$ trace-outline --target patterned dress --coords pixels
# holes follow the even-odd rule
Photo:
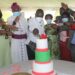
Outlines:
[[[63,24],[64,25],[60,27],[60,42],[59,46],[60,44],[60,49],[61,59],[64,60],[71,61],[72,60],[71,53],[71,52],[68,46],[69,46],[69,29],[67,25]]]
[[[59,49],[58,40],[57,29],[55,29],[52,27],[51,26],[53,25],[45,25],[44,29],[45,27],[45,33],[47,34],[48,38],[48,46],[51,52],[52,58],[55,59],[59,59],[60,58],[60,54]]]

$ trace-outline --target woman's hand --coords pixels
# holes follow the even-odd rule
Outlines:
[[[58,26],[56,24],[52,24],[51,26],[52,28],[57,29]]]
[[[5,25],[6,25],[6,22],[0,21],[0,26]]]
[[[6,31],[4,30],[0,30],[0,35],[5,35],[6,33]]]

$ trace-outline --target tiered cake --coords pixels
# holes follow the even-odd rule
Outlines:
[[[36,44],[35,57],[35,61],[33,61],[32,75],[56,75],[53,68],[53,63],[51,59],[50,50],[48,50],[48,46],[47,37],[45,34],[42,34],[40,37],[40,39],[37,39]]]

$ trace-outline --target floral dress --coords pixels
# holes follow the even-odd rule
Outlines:
[[[45,25],[44,29],[45,27],[45,33],[47,34],[48,38],[48,46],[51,53],[53,59],[59,59],[60,58],[60,54],[59,49],[58,40],[57,29],[53,28],[52,25]]]

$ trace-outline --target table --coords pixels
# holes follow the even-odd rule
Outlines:
[[[0,68],[0,75],[11,75],[13,73],[18,72],[16,71],[29,72],[30,73],[32,69],[32,61],[24,61],[26,62],[16,63],[18,64],[13,64],[8,67],[2,68]],[[75,63],[61,60],[53,60],[54,64],[54,68],[57,73],[60,73],[57,75],[75,75]]]

